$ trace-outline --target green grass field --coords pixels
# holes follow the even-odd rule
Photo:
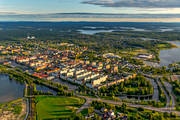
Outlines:
[[[80,108],[85,101],[84,99],[73,97],[65,97],[49,96],[41,96],[36,98],[37,103],[36,108],[37,112],[37,116],[38,120],[54,120],[70,118],[73,113],[74,111],[75,113],[77,109]]]

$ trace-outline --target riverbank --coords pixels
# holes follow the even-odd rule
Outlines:
[[[8,103],[1,103],[0,106],[0,120],[24,120],[25,116],[26,116],[27,108],[26,101],[22,99],[19,99],[12,101]]]
[[[159,44],[158,43],[157,48],[159,48],[159,50],[168,49],[178,48],[180,47],[175,44],[170,42],[166,42],[169,44]]]

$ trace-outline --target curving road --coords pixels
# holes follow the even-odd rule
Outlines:
[[[151,84],[153,87],[153,94],[152,99],[156,101],[159,101],[159,93],[158,86],[154,80],[155,79],[148,78],[146,79],[150,80]]]
[[[88,98],[85,98],[86,100],[85,104],[81,107],[78,109],[76,113],[78,113],[82,111],[83,109],[91,107],[90,106],[90,102],[91,102],[90,98],[86,97]]]
[[[157,81],[158,85],[159,83],[160,89],[161,87],[166,97],[166,107],[167,109],[170,105],[170,98],[164,88],[158,78]]]
[[[177,114],[177,116],[180,116],[180,112],[178,111],[172,110],[170,106],[170,109],[169,107],[161,108],[150,107],[150,106],[139,105],[126,103],[128,106],[133,107],[140,107],[150,110],[159,112],[164,113],[164,112],[171,113],[172,112]],[[105,102],[111,104],[117,105],[121,105],[124,103],[122,102],[117,102],[110,100],[106,100],[98,98],[92,98],[85,96],[75,95],[78,97],[85,98],[86,99],[86,103],[77,111],[77,113],[84,109],[85,107],[86,109],[86,105],[87,107],[89,103],[95,100],[96,102],[97,100],[100,101]]]
[[[165,81],[163,81],[165,86],[167,89],[169,91],[172,102],[170,107],[173,109],[175,109],[176,104],[174,95],[172,89],[173,91],[173,88],[171,84]]]

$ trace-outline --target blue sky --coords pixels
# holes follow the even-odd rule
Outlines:
[[[19,13],[36,13],[34,14],[41,13],[68,13],[79,12],[100,13],[123,13],[127,14],[128,13],[132,14],[141,13],[169,13],[171,14],[180,13],[180,0],[0,0],[0,13],[6,13],[10,12]]]
[[[140,22],[180,22],[180,0],[0,0],[0,21],[105,21],[110,22],[108,21],[117,22],[121,21]],[[48,13],[105,13],[107,14],[85,14],[65,14],[67,15],[61,14],[46,14]],[[108,13],[117,13],[114,15]],[[124,15],[118,15],[122,13]]]
[[[107,12],[110,10],[105,10],[108,8],[104,8],[96,5],[84,4],[83,3],[82,4],[83,0],[0,0],[0,7],[1,11],[6,12],[10,12],[27,13],[61,13],[82,12]],[[107,9],[111,9],[112,12],[114,12],[113,8],[109,8]]]

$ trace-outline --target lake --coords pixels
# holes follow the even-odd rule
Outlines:
[[[93,35],[94,34],[104,32],[113,32],[115,30],[78,30],[80,33],[85,34]]]
[[[160,62],[160,66],[168,66],[168,65],[173,63],[176,62],[180,62],[180,45],[180,41],[175,41],[171,42],[170,40],[170,43],[176,44],[179,48],[175,48],[169,49],[161,50],[159,54]]]
[[[6,103],[16,99],[21,98],[23,97],[24,89],[24,85],[20,83],[18,83],[18,82],[14,80],[10,80],[9,76],[8,75],[4,75],[0,74],[0,103]]]
[[[154,31],[159,32],[167,32],[176,31],[180,31],[180,27],[169,27],[171,28],[165,27],[161,27],[157,29],[148,29],[133,27],[115,27],[108,30],[109,29],[104,29],[107,27],[100,27],[88,26],[83,27],[87,29],[81,29],[77,31],[81,32],[79,33],[92,35],[94,34],[103,32],[107,32],[120,31],[118,32],[125,31],[129,31],[144,32],[150,32]],[[99,29],[101,30],[96,30]],[[87,30],[88,29],[90,30]]]

